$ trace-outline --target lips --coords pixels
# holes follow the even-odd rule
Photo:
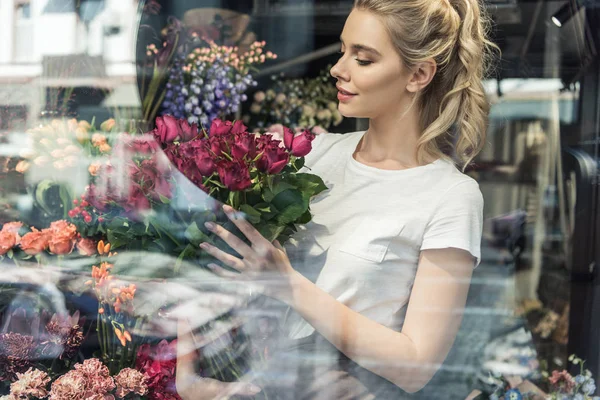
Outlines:
[[[349,91],[345,90],[341,87],[337,85],[336,86],[337,88],[340,93],[347,96],[352,96],[357,94]]]

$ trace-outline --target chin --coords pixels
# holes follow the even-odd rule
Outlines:
[[[357,107],[353,107],[346,104],[340,102],[338,105],[338,110],[343,117],[348,118],[368,118],[370,117],[366,115],[367,113]]]

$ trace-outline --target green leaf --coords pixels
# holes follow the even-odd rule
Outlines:
[[[276,196],[282,192],[287,190],[290,189],[296,189],[297,187],[296,185],[292,184],[282,181],[275,183],[273,187],[273,192],[275,196]]]
[[[162,203],[166,204],[170,204],[171,203],[171,199],[168,198],[160,194],[159,195],[160,199]]]
[[[289,176],[288,178],[298,189],[304,193],[308,193],[311,197],[320,193],[328,188],[323,181],[319,176],[313,174],[303,173],[297,173]]]
[[[286,228],[285,226],[269,224],[265,224],[257,227],[256,228],[259,232],[264,237],[271,242],[277,238],[285,229]]]
[[[294,167],[298,170],[300,170],[305,164],[305,158],[303,157],[299,157],[301,158],[297,158],[294,162]]]
[[[296,223],[301,224],[306,224],[312,220],[312,215],[309,209],[296,221]]]
[[[281,211],[276,217],[278,223],[283,225],[294,222],[304,214],[308,209],[308,203],[301,193],[297,190],[288,189],[282,192],[275,197],[272,202],[274,206]]]
[[[185,237],[189,240],[192,245],[197,246],[203,242],[208,242],[214,244],[213,240],[210,237],[200,230],[196,222],[191,223],[185,231]]]
[[[10,249],[6,254],[8,257],[12,259],[14,255],[14,253],[12,249]]]
[[[271,191],[268,187],[264,189],[262,196],[263,200],[268,203],[272,202],[272,201],[275,196],[275,195],[272,190]]]
[[[250,223],[255,224],[259,223],[261,218],[261,213],[257,210],[251,206],[247,204],[243,204],[240,208],[240,210],[246,214],[246,218]]]

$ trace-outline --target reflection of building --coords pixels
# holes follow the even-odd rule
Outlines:
[[[99,101],[95,106],[102,106],[102,101],[109,102],[112,107],[132,106],[130,97],[128,105],[116,98],[106,98],[106,94],[117,88],[121,94],[126,87],[133,95],[135,84],[134,49],[137,24],[137,1],[105,0],[76,1],[72,0],[2,0],[0,4],[0,35],[3,39],[3,46],[0,52],[0,106],[4,110],[16,110],[21,116],[25,110],[29,124],[36,118],[40,110],[47,106],[55,92],[50,88],[82,88],[91,87],[104,89]],[[0,121],[9,120],[2,117],[4,112],[0,116]],[[7,128],[3,122],[0,129]]]

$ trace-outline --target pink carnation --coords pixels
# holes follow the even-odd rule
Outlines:
[[[17,381],[11,384],[10,391],[11,389],[11,395],[17,398],[27,398],[31,397],[40,398],[44,398],[48,396],[48,392],[47,387],[51,380],[48,374],[37,369],[30,368],[24,373],[17,373]]]
[[[52,384],[50,395],[50,400],[77,400],[81,399],[104,400],[114,400],[114,396],[109,394],[115,387],[113,379],[110,375],[108,368],[97,359],[93,358],[84,361],[83,363],[75,365],[75,369],[62,376]]]
[[[116,395],[119,398],[123,398],[130,393],[134,393],[143,396],[147,394],[148,390],[146,382],[146,377],[140,372],[134,369],[126,368],[119,372],[119,374],[114,378],[117,386]]]

